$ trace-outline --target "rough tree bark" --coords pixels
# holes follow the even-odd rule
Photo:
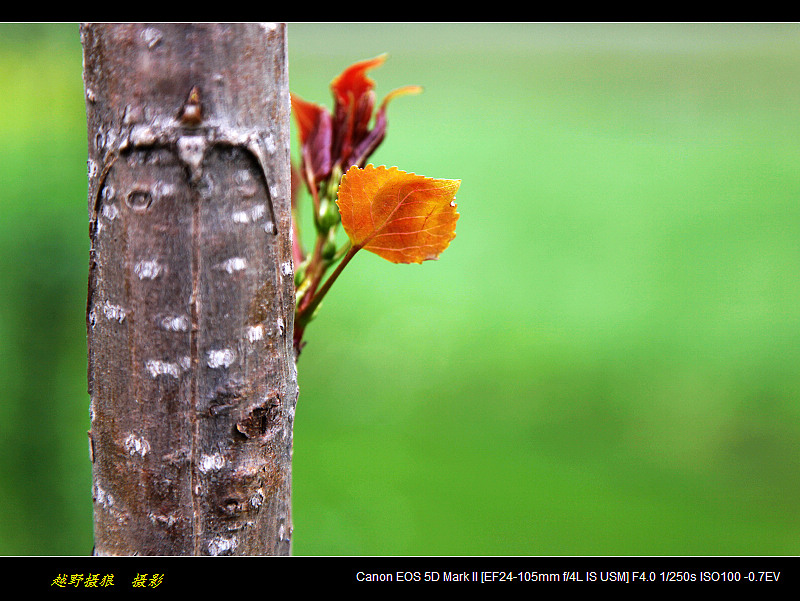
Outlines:
[[[292,434],[297,387],[292,341],[294,294],[290,230],[289,105],[285,26],[250,24],[88,24],[81,26],[88,133],[90,257],[87,321],[91,409],[90,452],[93,464],[95,555],[285,555],[290,553],[291,522],[290,507]]]

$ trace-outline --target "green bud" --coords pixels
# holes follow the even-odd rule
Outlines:
[[[329,178],[328,186],[327,191],[327,196],[330,198],[336,198],[338,191],[339,186],[341,181],[342,175],[341,167],[338,166],[333,169]]]
[[[304,280],[306,275],[306,263],[302,263],[296,270],[294,276],[295,287],[299,287]]]
[[[336,252],[336,244],[334,240],[328,239],[324,244],[322,250],[322,256],[326,261],[330,261],[335,256]]]
[[[335,202],[325,199],[323,199],[320,206],[320,212],[318,222],[321,231],[327,231],[339,224],[341,219],[338,208]]]

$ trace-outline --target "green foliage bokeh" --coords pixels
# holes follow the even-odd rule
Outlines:
[[[425,93],[391,102],[387,138],[371,161],[432,177],[460,179],[458,236],[438,261],[405,267],[360,252],[340,278],[307,332],[308,343],[299,362],[300,399],[295,422],[293,548],[296,555],[724,555],[799,554],[800,469],[800,202],[800,26],[790,24],[290,24],[290,87],[303,98],[330,105],[329,83],[347,64],[388,52],[388,61],[372,74],[379,98],[400,85],[420,84]],[[91,552],[91,486],[87,442],[85,307],[88,242],[85,118],[78,25],[0,24],[0,489],[0,555],[82,555]]]

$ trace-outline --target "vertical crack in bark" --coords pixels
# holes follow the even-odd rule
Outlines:
[[[192,284],[191,301],[191,324],[190,342],[191,376],[190,412],[192,423],[191,456],[190,497],[192,501],[192,529],[194,545],[193,554],[198,555],[202,525],[202,521],[198,506],[198,491],[199,483],[197,479],[197,448],[199,436],[200,422],[199,415],[200,411],[198,394],[200,365],[199,355],[200,305],[201,242],[202,238],[200,207],[200,199],[196,188],[192,187],[191,201],[193,205],[192,210],[192,225],[191,242],[192,246],[191,277]]]

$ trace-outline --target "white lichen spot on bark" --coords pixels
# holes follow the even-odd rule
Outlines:
[[[219,267],[231,275],[235,272],[244,270],[247,266],[247,260],[241,257],[233,257],[228,259],[219,265]]]
[[[96,177],[98,173],[98,166],[96,162],[91,159],[87,159],[87,173],[89,178],[92,179]]]
[[[255,342],[264,338],[264,328],[263,324],[258,324],[254,326],[249,326],[247,329],[247,337],[250,342]]]
[[[180,159],[189,167],[192,174],[193,179],[197,180],[202,173],[201,166],[206,149],[207,142],[205,138],[201,136],[182,136],[178,141],[177,146]]]
[[[155,183],[152,187],[152,192],[157,198],[163,200],[172,197],[176,194],[176,187],[172,184],[164,181],[160,181]]]
[[[133,434],[129,434],[124,441],[123,445],[130,455],[134,455],[135,454],[144,457],[150,450],[150,445],[148,441],[142,437],[139,437]]]
[[[207,355],[207,364],[209,368],[216,369],[221,367],[228,368],[235,360],[236,356],[233,350],[229,349],[218,349],[209,351]]]
[[[179,377],[179,368],[177,364],[159,360],[151,359],[146,361],[145,365],[150,374],[154,378],[160,375],[166,375],[177,378]]]
[[[159,44],[163,36],[162,32],[158,29],[154,27],[147,27],[141,34],[142,39],[150,50]]]
[[[271,132],[268,132],[264,139],[265,147],[268,153],[274,154],[277,148],[277,146],[274,137]]]
[[[258,204],[248,209],[235,211],[232,215],[232,218],[235,223],[240,223],[244,224],[253,222],[264,216],[266,212],[266,206],[263,204]]]
[[[94,491],[94,500],[106,509],[109,509],[114,506],[115,500],[113,496],[105,491],[99,484],[95,484]]]
[[[111,222],[119,215],[119,209],[113,204],[104,204],[102,210],[102,215]]]
[[[211,471],[216,471],[224,467],[226,462],[224,457],[219,453],[215,453],[210,455],[203,455],[198,464],[198,468],[203,474]]]
[[[232,538],[217,537],[211,540],[208,544],[208,551],[210,555],[215,556],[232,552],[238,547],[238,540],[236,536],[230,537]]]
[[[253,508],[257,508],[261,506],[265,498],[263,488],[259,488],[253,496],[249,500],[250,504]]]
[[[143,260],[138,262],[134,268],[134,272],[140,280],[148,279],[153,280],[162,272],[163,266],[155,260]]]
[[[151,512],[148,515],[148,517],[153,524],[162,524],[168,528],[174,525],[179,519],[173,515],[158,515]]]
[[[119,323],[123,322],[129,311],[118,305],[113,304],[106,300],[102,308],[104,314],[107,319],[112,320],[118,321]]]
[[[160,327],[169,331],[188,331],[191,325],[191,321],[189,317],[185,315],[170,315],[162,318],[159,322]]]

